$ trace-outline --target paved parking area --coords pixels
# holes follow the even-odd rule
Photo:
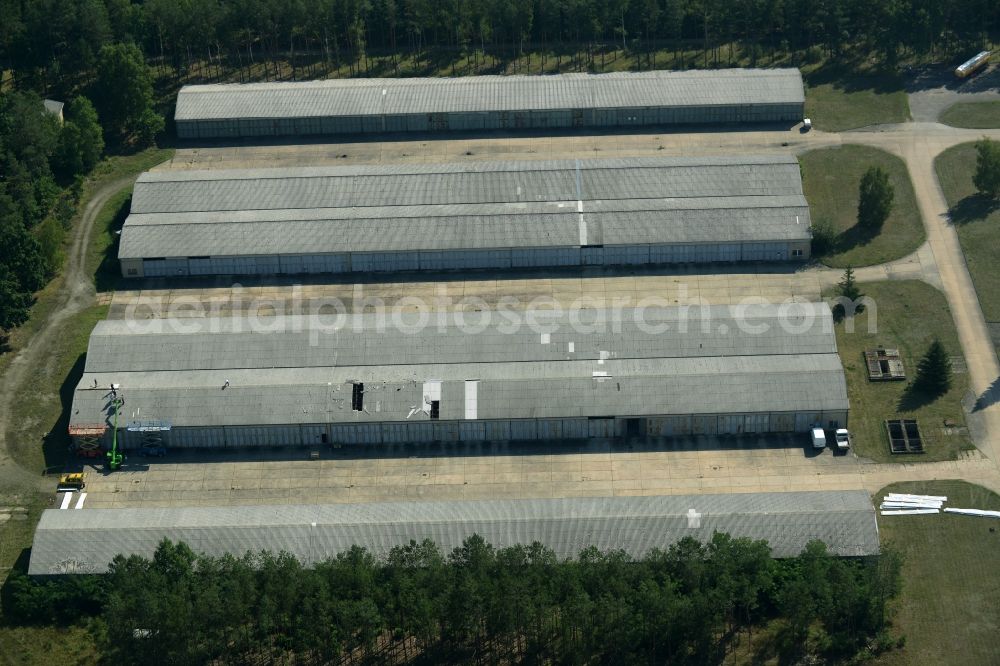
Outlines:
[[[470,499],[549,498],[863,488],[860,469],[864,464],[852,454],[838,455],[829,450],[816,453],[801,446],[798,438],[777,438],[767,441],[745,437],[721,440],[704,439],[632,446],[613,442],[561,446],[513,445],[403,447],[393,450],[322,449],[318,460],[309,459],[309,449],[259,452],[171,452],[169,459],[130,458],[122,471],[105,474],[102,468],[87,469],[86,508],[161,507],[251,504],[356,503],[362,502]]]
[[[956,78],[952,67],[940,65],[918,69],[906,76],[906,88],[908,93],[911,116],[915,121],[926,122],[936,122],[942,112],[956,103],[971,102],[1000,101],[1000,66],[994,65],[970,78],[962,80]]]

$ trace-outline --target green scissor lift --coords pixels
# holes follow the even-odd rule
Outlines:
[[[114,416],[114,423],[111,449],[106,454],[109,471],[119,470],[122,466],[124,457],[118,447],[117,437],[119,409],[125,401],[121,398],[117,396],[113,398]]]

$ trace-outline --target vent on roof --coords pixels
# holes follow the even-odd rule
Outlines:
[[[363,411],[364,383],[358,382],[353,384],[352,397],[352,411]]]

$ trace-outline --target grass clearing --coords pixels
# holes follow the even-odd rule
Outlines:
[[[945,514],[933,515],[878,517],[881,542],[903,554],[903,590],[895,604],[895,628],[906,637],[905,647],[877,658],[874,662],[888,666],[906,666],[913,664],[997,664],[997,633],[1000,628],[1000,521],[995,519]],[[1000,510],[1000,496],[984,488],[961,481],[900,482],[883,489],[876,500],[891,492],[926,494],[949,496],[946,506]]]
[[[836,132],[879,124],[907,122],[910,118],[909,104],[902,79],[894,73],[871,72],[843,66],[828,65],[812,68],[802,67],[806,88],[805,115],[811,119],[816,128],[826,131]]]
[[[972,181],[976,163],[976,151],[973,142],[955,146],[943,152],[935,160],[936,173],[950,209],[952,222],[955,226],[985,318],[989,322],[1000,322],[1000,272],[997,268],[996,258],[1000,255],[1000,206],[978,195]]]
[[[836,148],[825,148],[807,152],[800,156],[804,192],[809,203],[813,226],[829,225],[836,234],[832,248],[819,259],[829,266],[836,267],[875,265],[903,257],[915,251],[926,239],[926,234],[905,163],[900,158],[879,149],[856,145],[846,145]],[[857,214],[860,181],[865,171],[872,166],[879,166],[887,172],[895,193],[893,210],[878,234],[873,236],[857,227]]]
[[[94,638],[86,628],[81,626],[56,627],[50,626],[7,626],[0,623],[0,665],[7,666],[63,664],[84,665],[100,663],[100,655],[97,651]]]
[[[952,357],[955,369],[964,368],[959,340],[944,296],[934,288],[920,281],[888,281],[860,284],[861,291],[875,302],[875,307],[854,318],[854,333],[846,332],[847,320],[835,325],[838,348],[845,368],[851,409],[850,424],[855,452],[860,456],[882,462],[922,462],[954,459],[960,451],[972,448],[961,401],[969,389],[968,375],[964,372],[955,372],[950,392],[928,403],[907,389],[915,376],[917,363],[936,336],[940,339]],[[869,382],[862,352],[880,345],[900,350],[908,380],[904,382]],[[892,455],[889,449],[883,421],[891,418],[916,418],[919,423],[926,453],[909,455]],[[944,426],[946,418],[956,425],[950,429]],[[868,332],[872,323],[876,332]]]
[[[940,116],[939,121],[944,124],[959,128],[978,129],[989,129],[1000,128],[1000,101],[987,101],[985,102],[959,102],[947,108]]]
[[[108,305],[96,305],[66,319],[42,363],[33,366],[26,375],[24,385],[32,390],[14,403],[7,431],[10,455],[25,469],[39,473],[56,473],[63,468],[69,443],[67,430],[72,394],[81,376],[90,334],[96,324],[107,316]]]

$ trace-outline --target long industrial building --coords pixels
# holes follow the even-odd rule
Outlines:
[[[353,273],[602,265],[623,265],[806,260],[810,251],[810,219],[797,161],[791,156],[651,158],[466,163],[201,171],[168,170],[144,173],[135,184],[130,214],[124,225],[118,254],[125,277],[150,277],[249,274]]]
[[[449,78],[348,79],[299,82],[193,85],[180,89],[175,112],[177,134],[180,139],[211,139],[253,137],[420,132],[502,130],[695,124],[796,122],[803,119],[804,86],[798,69],[727,69],[723,70],[526,76],[478,76]]]
[[[666,308],[566,311],[540,310],[424,315],[417,313],[274,317],[100,322],[91,336],[84,374],[75,391],[69,429],[78,442],[107,443],[114,423],[126,449],[141,446],[152,438],[171,447],[227,447],[361,445],[434,442],[548,440],[624,437],[660,437],[806,431],[816,423],[830,428],[847,425],[848,399],[828,305],[819,303],[784,306]],[[126,401],[115,415],[115,397]]]
[[[603,551],[620,549],[637,558],[655,548],[664,549],[687,536],[707,543],[715,532],[768,541],[774,557],[795,557],[812,539],[824,541],[832,554],[851,557],[875,555],[880,549],[874,508],[866,491],[806,492],[554,499],[225,507],[44,510],[32,546],[28,572],[32,576],[103,573],[117,554],[151,557],[162,538],[186,542],[195,552],[218,556],[264,550],[290,553],[306,565],[315,564],[357,545],[382,558],[394,547],[429,538],[446,552],[460,546],[465,538],[477,533],[497,548],[539,542],[551,548],[559,558],[576,557],[584,547],[592,545]]]

